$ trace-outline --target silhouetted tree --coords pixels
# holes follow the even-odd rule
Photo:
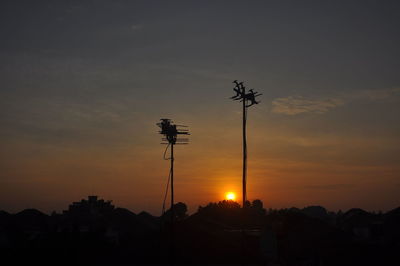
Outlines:
[[[261,200],[257,199],[255,200],[253,200],[251,205],[252,213],[259,215],[264,215],[266,214],[266,210],[263,207],[263,202]]]
[[[252,205],[252,207],[258,209],[262,209],[263,207],[263,202],[261,200],[257,199],[255,200],[253,200]]]
[[[301,212],[311,217],[321,219],[328,219],[328,215],[327,211],[324,207],[320,206],[309,206],[302,209]]]
[[[174,207],[175,216],[176,220],[181,220],[185,219],[188,215],[187,214],[187,205],[185,203],[179,202],[175,204]]]
[[[187,211],[187,206],[185,203],[179,202],[175,204],[174,205],[174,209],[175,221],[179,221],[185,219],[187,216],[188,218]],[[167,219],[170,217],[171,210],[170,209],[162,216]]]
[[[218,221],[224,224],[229,224],[231,225],[239,223],[242,215],[242,209],[239,203],[231,200],[224,200],[217,203],[210,203],[204,207],[200,206],[198,210],[197,215],[207,219],[211,219],[215,221]]]

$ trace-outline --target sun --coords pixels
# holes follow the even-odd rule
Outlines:
[[[229,200],[235,200],[236,196],[235,193],[231,192],[227,192],[226,195],[226,199]]]

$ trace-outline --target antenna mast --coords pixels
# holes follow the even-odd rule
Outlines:
[[[173,264],[174,258],[174,221],[175,217],[174,206],[174,145],[179,144],[188,144],[188,138],[179,138],[178,135],[190,135],[189,130],[187,129],[181,129],[181,127],[187,127],[183,125],[175,125],[171,119],[163,118],[157,125],[162,129],[158,132],[165,137],[161,138],[163,142],[160,144],[167,144],[170,148],[170,156],[169,160],[171,161],[170,168],[170,178],[171,200],[170,214],[171,216],[171,224],[170,247],[170,258],[171,264]]]
[[[251,88],[247,94],[246,92],[246,88],[243,84],[243,82],[239,82],[236,80],[232,82],[236,85],[233,89],[236,94],[230,98],[233,100],[242,102],[242,113],[243,111],[242,120],[243,118],[242,124],[243,146],[243,161],[242,184],[242,189],[243,187],[242,196],[242,206],[243,210],[246,207],[247,193],[247,147],[246,129],[247,115],[247,108],[255,104],[261,103],[260,101],[256,101],[256,97],[263,95],[255,92]]]

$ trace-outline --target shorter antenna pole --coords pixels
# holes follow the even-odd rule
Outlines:
[[[242,190],[243,188],[242,195],[242,206],[243,210],[246,206],[247,194],[247,188],[246,184],[247,180],[247,150],[246,129],[246,111],[247,113],[246,106],[247,102],[246,99],[243,99],[243,111],[242,109],[243,115],[242,113],[243,123],[242,133],[243,141],[243,162],[242,183]],[[246,93],[244,85],[243,88],[242,95],[243,95],[247,94]]]
[[[170,210],[171,220],[170,230],[171,228],[170,235],[170,264],[173,265],[174,261],[175,254],[174,253],[175,243],[174,239],[175,235],[174,228],[175,221],[174,198],[174,144],[188,144],[188,138],[180,138],[179,135],[190,135],[189,130],[187,129],[182,129],[182,127],[187,128],[183,125],[177,125],[173,124],[172,120],[166,118],[162,118],[160,122],[156,124],[162,129],[158,132],[165,137],[161,138],[164,142],[160,144],[166,144],[170,145],[171,151],[171,155],[169,159],[171,160],[170,167],[170,173],[171,199],[171,205]],[[164,202],[165,203],[166,196],[165,195]]]
[[[174,259],[174,220],[175,216],[174,207],[174,152],[173,154],[174,148],[174,143],[173,143],[170,145],[171,149],[171,181],[170,179],[171,185],[171,209],[170,207],[171,213],[171,233],[170,242],[171,240],[170,247],[170,259],[171,265],[173,265]]]

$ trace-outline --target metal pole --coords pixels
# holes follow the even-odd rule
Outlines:
[[[170,262],[172,266],[174,262],[174,215],[175,217],[174,208],[174,156],[173,152],[174,144],[173,142],[171,145],[171,181],[170,179],[171,185],[171,209],[170,207],[171,213],[171,235],[170,242],[171,240],[170,247]]]
[[[168,143],[160,143],[163,144],[168,144],[168,145],[164,153],[164,160],[165,158],[165,154],[167,151],[168,147],[170,147],[170,152],[171,154],[169,159],[171,160],[169,178],[169,183],[171,191],[171,205],[169,214],[170,214],[170,228],[169,243],[170,245],[169,250],[169,254],[170,264],[173,265],[175,256],[175,221],[174,198],[174,146],[178,141],[178,144],[188,144],[188,139],[184,138],[178,138],[179,135],[190,135],[188,129],[180,129],[177,127],[187,127],[183,125],[174,125],[171,119],[164,118],[157,124],[160,128],[162,130],[158,132],[165,136],[161,139],[164,141],[168,141]],[[163,213],[164,215],[165,203],[167,197],[168,189],[164,198],[163,207]]]
[[[243,102],[243,178],[242,182],[243,192],[242,199],[243,203],[242,207],[245,208],[245,204],[247,199],[246,189],[247,173],[247,152],[246,133],[246,100],[244,97]],[[243,88],[243,95],[245,95],[245,88]]]
[[[242,82],[239,83],[236,79],[232,82],[236,84],[236,85],[233,89],[236,94],[230,98],[235,101],[237,100],[241,100],[243,105],[242,104],[243,120],[242,128],[243,144],[243,162],[242,185],[242,214],[243,212],[242,221],[242,247],[243,259],[242,264],[244,265],[245,260],[246,256],[245,243],[245,238],[246,216],[246,211],[247,205],[246,207],[247,197],[247,145],[246,134],[247,112],[247,108],[253,105],[260,103],[255,100],[255,98],[261,95],[251,89],[250,89],[248,94],[246,94],[246,89]]]
[[[173,152],[174,144],[171,144],[171,223],[175,222],[174,221],[174,187],[174,157]]]
[[[247,153],[246,132],[246,100],[244,96],[243,98],[243,168],[242,187],[243,191],[241,192],[243,193],[242,198],[242,207],[243,215],[242,220],[243,218],[242,225],[242,237],[241,241],[242,255],[242,265],[245,265],[246,260],[245,239],[245,219],[246,197],[246,186],[247,164]],[[245,89],[243,86],[243,92],[242,90],[243,95],[245,95]]]

